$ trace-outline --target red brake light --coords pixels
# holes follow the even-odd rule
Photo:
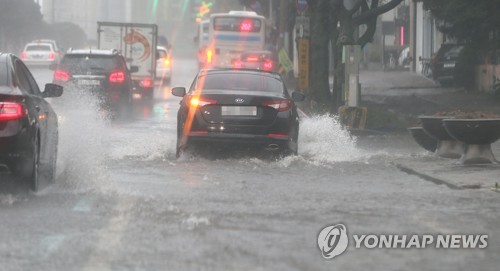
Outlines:
[[[123,83],[125,80],[125,73],[121,71],[115,71],[117,72],[112,72],[109,77],[109,82],[112,83]]]
[[[23,104],[10,102],[0,102],[0,121],[5,121],[18,119],[22,118],[27,115],[26,114],[26,110]]]
[[[70,77],[68,72],[64,70],[55,70],[53,78],[54,81],[59,81],[66,82],[70,80]]]
[[[55,59],[55,54],[53,53],[49,53],[49,59]]]
[[[256,56],[248,56],[246,59],[246,61],[251,62],[256,62],[260,59]]]
[[[269,137],[284,138],[288,138],[288,135],[284,134],[268,134]]]
[[[144,88],[150,88],[152,85],[152,81],[148,79],[144,79],[146,80],[142,80],[140,83],[140,86]]]
[[[263,67],[264,65],[264,70],[268,71],[272,70],[273,66],[273,62],[271,60],[267,60],[266,62],[265,60]]]
[[[285,99],[286,100],[281,100],[269,102],[265,102],[261,105],[271,107],[275,109],[279,112],[281,112],[289,110],[291,107],[291,100]]]
[[[240,27],[240,31],[243,32],[249,32],[253,30],[253,25],[252,21],[248,20],[245,20],[241,22]]]
[[[234,62],[233,67],[237,69],[239,69],[243,67],[243,63],[239,60],[238,60]]]
[[[27,57],[27,55],[24,51],[21,55],[21,59],[26,59]]]
[[[196,108],[200,108],[207,105],[217,104],[217,101],[209,99],[193,97],[187,100],[188,106]]]

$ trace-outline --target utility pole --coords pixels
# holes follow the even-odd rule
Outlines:
[[[288,5],[289,1],[287,0],[280,0],[280,15],[279,30],[278,28],[279,34],[278,49],[285,48],[286,43],[285,40],[287,38],[288,22]]]

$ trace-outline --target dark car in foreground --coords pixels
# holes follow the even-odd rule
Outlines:
[[[52,182],[55,178],[58,137],[57,116],[45,98],[62,96],[63,87],[53,84],[46,84],[44,92],[40,91],[36,82],[28,69],[20,59],[13,55],[0,52],[0,179],[2,174],[14,174],[28,182],[32,190],[38,190],[42,181]]]
[[[188,92],[182,87],[172,88],[172,94],[179,97],[183,97],[178,114],[177,137],[177,157],[188,147],[195,144],[218,143],[228,146],[249,145],[283,155],[298,154],[299,117],[294,101],[301,101],[305,98],[303,94],[295,92],[290,96],[279,74],[256,70],[230,69],[201,70],[194,80]]]
[[[454,80],[455,69],[460,54],[464,47],[463,45],[455,44],[442,44],[436,55],[432,60],[432,68],[433,78],[439,82],[443,86],[448,86],[453,84]]]
[[[54,69],[53,82],[62,85],[67,88],[67,91],[80,91],[94,95],[98,98],[104,108],[122,114],[132,111],[132,103],[134,88],[134,84],[131,78],[131,72],[138,71],[135,69],[128,70],[124,57],[115,50],[100,50],[86,49],[84,50],[71,50],[66,53],[58,66],[54,65],[50,67]]]

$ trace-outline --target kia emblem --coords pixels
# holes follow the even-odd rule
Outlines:
[[[241,98],[237,98],[236,100],[235,98],[235,102],[240,104],[245,102],[245,100]]]

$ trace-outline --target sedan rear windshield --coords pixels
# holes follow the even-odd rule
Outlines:
[[[258,91],[262,91],[279,93],[283,93],[284,90],[282,81],[276,78],[264,75],[245,73],[222,73],[220,74],[215,74],[201,75],[198,79],[197,84],[200,84],[202,90],[229,90]]]
[[[61,62],[61,66],[66,69],[73,73],[75,72],[88,71],[92,70],[97,71],[103,71],[120,70],[125,69],[119,60],[116,56],[96,55],[66,55]]]
[[[50,45],[28,45],[25,50],[26,51],[51,51],[51,49]]]
[[[7,72],[7,67],[6,63],[4,63],[0,62],[0,86],[6,86],[8,83],[7,77],[8,79]]]

